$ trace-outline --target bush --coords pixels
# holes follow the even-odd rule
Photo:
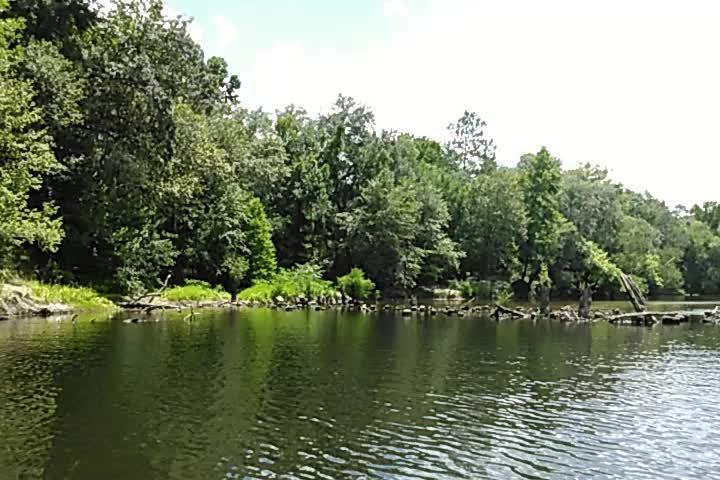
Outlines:
[[[117,308],[115,304],[108,299],[100,295],[94,290],[90,288],[61,285],[47,284],[35,281],[30,281],[27,284],[31,291],[32,296],[46,303],[61,303],[80,310],[103,309]]]
[[[347,296],[356,300],[363,300],[369,297],[375,288],[375,284],[372,280],[365,278],[365,273],[360,268],[353,268],[348,274],[338,278],[337,283],[340,290]]]
[[[289,270],[281,270],[269,280],[257,282],[252,286],[242,291],[238,296],[242,300],[269,302],[279,296],[287,300],[296,300],[300,298],[310,299],[325,296],[334,296],[337,292],[332,286],[331,282],[322,279],[322,270],[314,264],[304,264]]]
[[[513,294],[511,285],[507,282],[503,281],[477,280],[472,277],[467,278],[469,279],[456,281],[451,284],[453,288],[459,290],[464,298],[469,299],[475,298],[481,300],[488,300],[505,303],[512,299]]]
[[[179,286],[168,289],[161,294],[162,298],[169,301],[211,301],[230,300],[230,295],[220,286],[212,287],[209,283],[199,280],[187,279],[184,286]]]

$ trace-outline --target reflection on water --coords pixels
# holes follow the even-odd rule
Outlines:
[[[436,479],[499,478],[720,478],[720,328],[693,325],[652,329],[539,322],[496,323],[482,319],[431,317],[406,318],[331,312],[278,312],[252,310],[236,312],[206,312],[190,324],[179,317],[158,323],[124,324],[118,321],[74,324],[24,320],[0,323],[0,479],[45,478],[49,479],[418,478]]]

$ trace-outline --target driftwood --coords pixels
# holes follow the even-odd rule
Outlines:
[[[492,314],[496,321],[499,321],[501,315],[508,315],[514,318],[524,318],[529,317],[527,314],[518,310],[511,309],[500,305],[496,305],[493,313]]]
[[[636,313],[643,313],[647,312],[647,303],[639,288],[632,279],[631,277],[622,272],[619,274],[619,280],[623,288],[626,292],[632,305]],[[645,323],[650,325],[658,323],[658,318],[659,313],[655,312],[643,316]]]
[[[145,293],[128,301],[123,303],[132,304],[144,304],[149,305],[150,302],[145,301],[148,299],[158,298],[164,291],[167,287],[172,274],[168,274],[160,289],[154,292]]]
[[[619,276],[619,280],[623,288],[626,292],[633,307],[636,312],[645,312],[647,309],[647,304],[642,294],[637,286],[629,276],[621,272]]]
[[[720,323],[720,311],[717,307],[713,310],[674,311],[649,311],[621,314],[610,317],[608,321],[614,324],[629,321],[636,323],[654,324],[659,322],[673,324],[688,322],[693,318],[701,318],[710,323]]]

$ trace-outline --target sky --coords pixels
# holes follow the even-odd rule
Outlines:
[[[447,139],[447,126],[466,110],[476,111],[488,124],[488,131],[498,146],[498,160],[505,165],[515,165],[521,155],[545,146],[569,168],[586,162],[607,167],[612,178],[637,191],[648,191],[671,206],[720,200],[720,57],[720,2],[711,0],[167,0],[169,13],[194,17],[191,33],[209,55],[222,55],[242,81],[240,97],[244,105],[271,111],[292,103],[314,112],[328,111],[339,93],[354,97],[374,110],[378,127],[404,131],[441,140]]]

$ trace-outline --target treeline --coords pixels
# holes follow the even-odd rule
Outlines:
[[[47,281],[93,285],[105,291],[126,293],[152,289],[169,274],[175,284],[191,278],[221,285],[232,293],[273,277],[281,269],[311,263],[332,280],[359,266],[384,293],[452,283],[505,282],[522,296],[540,287],[562,296],[576,296],[588,285],[609,297],[619,290],[607,273],[616,267],[631,275],[650,293],[717,293],[720,288],[720,207],[712,202],[688,211],[670,208],[650,195],[634,193],[609,180],[605,170],[590,166],[565,171],[546,149],[523,157],[514,169],[499,166],[483,120],[468,111],[452,127],[448,144],[399,132],[377,130],[371,110],[341,95],[330,113],[314,117],[295,105],[273,113],[246,110],[238,101],[240,82],[221,57],[205,58],[202,50],[189,36],[185,19],[165,17],[160,1],[121,0],[107,13],[85,0],[0,0],[0,267],[5,273],[21,271]]]

